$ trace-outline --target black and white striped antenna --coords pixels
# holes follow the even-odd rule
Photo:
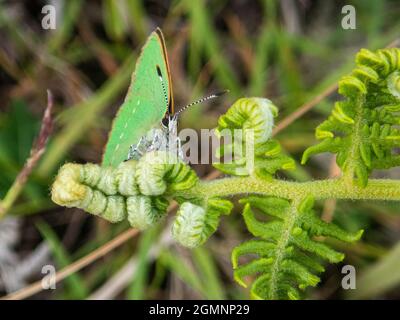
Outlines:
[[[178,110],[175,114],[176,115],[178,115],[189,108],[197,104],[205,102],[205,101],[213,99],[221,96],[229,92],[229,90],[226,90],[219,92],[211,94],[211,95],[201,98],[191,103],[190,103],[183,107]]]

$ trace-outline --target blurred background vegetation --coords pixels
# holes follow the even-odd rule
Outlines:
[[[198,129],[215,127],[218,117],[238,98],[244,96],[261,96],[270,98],[280,109],[279,121],[331,86],[354,66],[354,54],[361,48],[376,49],[384,47],[400,36],[400,2],[395,0],[324,1],[320,0],[229,0],[204,1],[118,0],[89,1],[77,0],[28,1],[0,1],[0,198],[4,197],[28,157],[46,105],[46,89],[50,89],[54,96],[55,129],[45,153],[19,197],[0,224],[0,293],[7,294],[41,278],[41,267],[46,264],[54,264],[59,269],[88,254],[128,228],[127,224],[112,225],[78,210],[59,207],[50,201],[49,188],[60,165],[67,161],[99,163],[112,120],[125,95],[137,56],[147,36],[158,26],[163,29],[169,53],[176,104],[183,105],[203,95],[228,88],[230,93],[217,101],[190,109],[182,117],[180,126]],[[229,253],[236,244],[251,236],[245,231],[239,209],[234,214],[224,219],[219,231],[201,248],[191,251],[175,245],[170,239],[168,222],[128,240],[120,247],[57,284],[57,289],[39,292],[33,298],[50,299],[118,298],[131,299],[245,299],[249,294],[233,282]],[[332,244],[347,254],[344,264],[357,266],[357,290],[349,292],[341,289],[341,265],[329,266],[319,287],[306,292],[308,298],[318,299],[379,298],[400,299],[400,209],[398,203],[375,203],[350,201],[318,203],[325,220],[333,220],[348,230],[366,229],[366,234],[358,244],[343,247],[338,243]],[[314,142],[314,127],[329,114],[333,100],[338,98],[334,93],[316,105],[310,112],[282,130],[277,136],[288,153],[299,159],[303,150]],[[330,155],[325,155],[283,178],[302,180],[324,178],[336,173]],[[341,27],[342,7],[347,4],[355,5],[357,15],[357,30],[345,30]],[[47,4],[55,5],[57,12],[55,31],[41,28],[42,7]],[[199,175],[204,176],[213,170],[210,166],[195,165]],[[392,169],[385,177],[400,178],[400,172]]]

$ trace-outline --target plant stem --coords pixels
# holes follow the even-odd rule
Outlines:
[[[276,255],[273,263],[271,268],[270,289],[271,295],[270,299],[274,300],[279,299],[278,291],[279,283],[279,275],[281,271],[282,262],[285,258],[286,253],[285,250],[289,244],[290,238],[290,234],[296,222],[298,215],[297,207],[299,200],[292,202],[289,212],[288,210],[288,217],[289,218],[285,219],[283,230],[277,242],[276,249],[275,248]]]
[[[362,136],[363,114],[363,110],[365,98],[366,97],[362,96],[357,99],[357,103],[355,105],[355,110],[354,125],[351,136],[351,140],[349,153],[344,166],[343,167],[343,175],[344,179],[349,186],[353,184],[355,169],[357,165],[357,160],[355,160],[359,158],[359,148],[362,142]]]
[[[22,191],[32,171],[40,159],[44,152],[47,144],[48,139],[52,131],[53,125],[52,115],[51,114],[53,106],[53,98],[51,93],[48,89],[47,93],[48,95],[48,102],[44,114],[42,121],[41,128],[38,137],[31,150],[31,154],[24,166],[17,176],[14,182],[7,192],[3,200],[0,199],[0,220],[2,220],[7,213],[15,202]]]
[[[190,189],[174,194],[185,198],[200,197],[206,198],[219,196],[223,197],[241,194],[247,194],[252,193],[267,196],[274,196],[289,199],[301,199],[308,195],[312,195],[316,199],[330,199],[328,198],[341,199],[386,200],[400,200],[400,180],[376,179],[370,179],[367,186],[363,188],[356,185],[349,185],[342,179],[331,179],[307,182],[294,182],[271,179],[270,181],[250,176],[252,177],[241,177],[225,178],[212,181],[200,181],[197,185]]]

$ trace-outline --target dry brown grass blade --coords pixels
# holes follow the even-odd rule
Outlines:
[[[89,265],[98,259],[104,256],[113,250],[138,234],[140,232],[136,229],[128,229],[111,240],[104,245],[78,260],[69,265],[56,273],[55,277],[55,282],[57,283],[68,277],[70,275],[80,270]],[[18,300],[25,299],[43,290],[42,281],[40,280],[16,292],[10,294],[1,298],[1,300]]]
[[[72,274],[79,271],[107,254],[127,241],[139,234],[139,230],[131,228],[125,231],[118,235],[114,238],[89,254],[74,262],[59,271],[55,275],[55,284],[63,280]],[[44,290],[42,286],[42,280],[40,280],[16,292],[10,294],[6,296],[0,298],[0,300],[20,300],[25,299],[34,295]],[[177,208],[177,203],[173,202],[168,209],[168,214]]]
[[[29,176],[36,165],[45,151],[48,139],[52,131],[53,125],[52,113],[53,103],[53,97],[50,91],[48,89],[47,94],[47,106],[44,113],[40,130],[39,134],[31,150],[30,156],[26,162],[24,166],[17,176],[11,187],[9,189],[3,200],[0,201],[0,220],[4,217],[17,199],[24,187],[26,183]]]
[[[278,124],[273,130],[273,134],[275,135],[291,124],[296,120],[312,109],[313,107],[319,103],[324,99],[335,91],[336,91],[338,87],[337,83],[335,83],[327,88],[322,92],[318,95],[309,101],[304,104],[295,111],[278,123]]]

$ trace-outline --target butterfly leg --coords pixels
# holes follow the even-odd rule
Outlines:
[[[147,149],[147,153],[148,151],[159,150],[166,150],[166,139],[167,141],[166,132],[165,133],[163,129],[153,129],[152,134],[152,138]]]
[[[127,160],[131,160],[132,159],[137,160],[144,154],[144,150],[143,150],[146,144],[146,139],[145,137],[141,137],[138,143],[130,146],[127,157]]]
[[[180,138],[178,137],[177,130],[178,119],[177,115],[173,115],[168,118],[167,134],[168,138],[167,139],[167,148],[169,152],[177,156],[178,158],[183,160],[183,156],[181,142]]]

